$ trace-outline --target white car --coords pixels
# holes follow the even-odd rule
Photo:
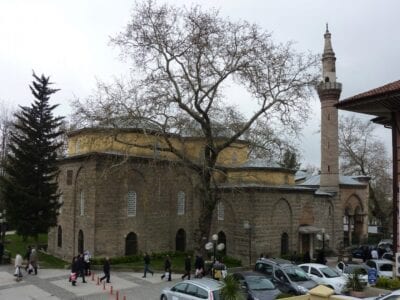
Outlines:
[[[398,290],[396,290],[390,293],[381,295],[376,297],[369,297],[363,299],[365,300],[395,300],[400,299],[400,289]]]
[[[340,274],[334,269],[328,266],[321,264],[309,263],[299,265],[299,267],[303,269],[313,280],[319,284],[321,284],[331,288],[335,291],[336,294],[340,294],[344,292],[346,288],[346,278]]]
[[[338,271],[338,273],[343,275],[346,279],[352,274],[357,271],[358,274],[359,272],[359,277],[361,282],[364,286],[368,284],[368,271],[370,267],[364,264],[348,263],[342,261],[338,263],[336,267],[336,271]]]
[[[394,263],[393,262],[386,259],[371,259],[366,262],[366,265],[377,270],[377,276],[380,277],[384,277],[393,278],[393,267]]]

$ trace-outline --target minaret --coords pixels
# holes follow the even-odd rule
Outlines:
[[[322,57],[322,74],[323,80],[317,85],[317,89],[321,104],[321,163],[320,186],[320,190],[328,192],[339,192],[339,168],[338,129],[338,111],[335,105],[338,103],[342,88],[342,84],[336,81],[336,75],[335,64],[336,58],[332,48],[331,39],[331,35],[328,29],[328,25],[327,23],[324,38],[324,51]]]

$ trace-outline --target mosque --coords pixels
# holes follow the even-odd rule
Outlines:
[[[68,133],[68,156],[59,162],[60,172],[58,181],[63,203],[57,226],[50,230],[48,241],[48,252],[65,260],[87,249],[95,256],[119,256],[139,254],[145,252],[185,251],[194,250],[194,235],[200,210],[199,183],[196,176],[172,156],[158,151],[157,145],[162,142],[156,132],[135,128],[114,129],[106,128],[85,128]],[[319,175],[311,176],[262,161],[246,159],[250,147],[246,141],[238,141],[230,148],[224,150],[217,162],[224,171],[216,179],[221,196],[214,213],[211,232],[217,234],[218,241],[225,244],[224,254],[252,263],[261,252],[276,256],[309,252],[312,256],[316,249],[321,247],[321,234],[324,238],[325,246],[335,250],[347,243],[366,238],[368,221],[368,177],[339,176],[338,147],[338,113],[337,106],[343,85],[336,81],[335,56],[331,42],[331,35],[327,28],[324,38],[324,49],[322,57],[322,79],[317,88],[321,104],[321,171]],[[199,159],[200,138],[171,136],[170,140],[178,147],[183,147],[192,159]],[[150,144],[154,145],[153,149],[126,145],[118,141]]]

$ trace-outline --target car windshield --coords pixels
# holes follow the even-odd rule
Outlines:
[[[292,281],[296,282],[305,281],[309,280],[309,279],[308,275],[304,272],[304,270],[298,267],[292,266],[294,267],[288,267],[284,269],[287,275],[290,279]]]
[[[254,290],[271,290],[275,289],[275,287],[273,283],[268,279],[264,277],[260,276],[250,276],[246,277],[246,282],[249,289]]]
[[[325,277],[329,278],[333,278],[340,277],[340,275],[333,269],[329,267],[323,267],[325,268],[321,268],[320,270],[324,275]]]
[[[346,270],[346,273],[352,273],[357,272],[361,275],[367,275],[368,273],[365,267],[361,266],[359,266],[349,265]]]
[[[393,265],[391,264],[381,264],[379,267],[380,271],[390,271],[390,273],[393,269]]]

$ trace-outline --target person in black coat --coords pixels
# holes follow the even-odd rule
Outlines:
[[[186,276],[187,276],[190,281],[191,273],[191,264],[192,264],[191,260],[191,256],[189,254],[185,259],[185,272],[183,276],[182,275],[182,279],[183,281]]]
[[[164,279],[166,275],[165,275],[167,272],[168,274],[168,281],[171,281],[171,263],[169,255],[167,255],[165,260],[164,262],[164,266],[165,274],[162,275],[161,278],[162,279]]]
[[[78,258],[74,256],[71,265],[71,270],[70,281],[74,287],[76,285],[76,281],[78,274],[79,271]]]
[[[77,260],[78,268],[78,276],[81,276],[82,278],[82,283],[86,283],[85,278],[85,266],[84,257],[82,253],[80,254],[79,255]]]
[[[101,281],[104,279],[106,279],[106,282],[109,283],[110,283],[110,262],[108,257],[106,257],[104,262],[103,267],[104,276],[100,278],[100,282]]]
[[[203,276],[204,272],[204,261],[202,257],[198,255],[197,254],[195,261],[195,277],[197,278],[201,278]]]
[[[154,272],[150,269],[150,257],[148,253],[146,252],[144,256],[144,276],[143,274],[142,278],[146,278],[146,276],[147,272],[151,273],[153,277]]]

